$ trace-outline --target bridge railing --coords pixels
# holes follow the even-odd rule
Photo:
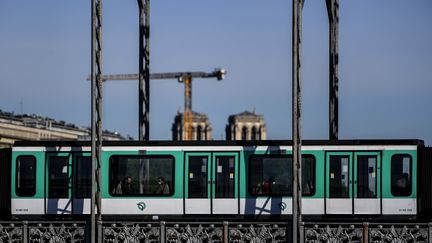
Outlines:
[[[306,243],[337,242],[367,243],[388,242],[410,242],[425,243],[432,242],[432,223],[366,223],[329,223],[319,222],[315,223],[311,222],[303,223],[304,233],[304,238]]]
[[[144,242],[148,243],[183,242],[206,242],[213,243],[232,242],[236,243],[245,242],[269,242],[274,243],[291,242],[291,224],[280,222],[219,222],[170,222],[160,221],[144,222],[122,221],[104,221],[98,223],[98,242]],[[349,223],[307,222],[300,225],[306,243],[337,242],[369,243],[382,242],[417,242],[421,243],[432,242],[432,223]],[[84,221],[2,221],[0,225],[0,242],[21,243],[51,242],[80,243],[89,242],[89,224]]]
[[[99,226],[103,233],[103,242],[188,242],[210,242],[214,243],[231,242],[272,242],[276,243],[283,242],[287,242],[287,224],[280,223],[275,223],[215,222],[162,222],[156,223],[128,222],[103,222]]]
[[[17,243],[21,243],[51,242],[61,242],[82,243],[86,242],[86,223],[82,221],[32,221],[12,221],[8,222],[0,222],[0,242]]]
[[[278,223],[236,222],[167,222],[163,221],[159,222],[104,221],[98,223],[98,233],[99,237],[98,242],[144,242],[148,243],[171,242],[207,242],[211,243],[234,242],[271,242],[276,243],[287,242],[287,224],[279,222]],[[0,242],[21,243],[51,242],[56,243],[80,243],[89,242],[90,231],[86,222],[76,221],[10,221],[8,222],[0,222]]]

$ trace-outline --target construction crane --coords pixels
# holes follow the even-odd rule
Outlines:
[[[215,78],[219,81],[223,80],[226,74],[226,70],[218,68],[213,71],[209,73],[205,72],[176,72],[158,73],[154,73],[150,74],[150,79],[175,79],[179,82],[184,84],[184,105],[183,124],[185,131],[185,136],[182,140],[192,140],[192,124],[193,120],[192,105],[192,82],[193,78]],[[116,80],[139,80],[139,74],[114,74],[112,75],[103,75],[102,78],[103,81]]]

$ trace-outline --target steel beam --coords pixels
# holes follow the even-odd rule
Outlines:
[[[292,129],[293,151],[293,242],[303,242],[302,232],[299,230],[302,219],[302,212],[301,201],[302,197],[301,172],[301,49],[302,27],[302,11],[304,3],[304,0],[293,0],[292,15],[292,83]]]
[[[139,87],[139,140],[144,140],[148,141],[150,136],[149,118],[150,102],[150,72],[149,68],[150,58],[150,48],[149,44],[150,30],[150,0],[137,0],[139,8],[139,74],[138,72]]]
[[[101,160],[102,138],[102,82],[103,84],[102,75],[102,0],[92,0],[92,29],[91,33],[92,37],[91,50],[92,48],[91,59],[91,98],[92,96],[91,105],[91,145],[92,167],[91,213],[91,242],[96,242],[96,221],[101,222],[101,201],[100,194],[101,188],[100,184],[101,174]],[[97,212],[94,211],[96,207]]]
[[[326,4],[327,8],[329,23],[329,140],[338,140],[338,85],[339,81],[338,70],[339,52],[338,45],[339,23],[339,0],[326,0]]]

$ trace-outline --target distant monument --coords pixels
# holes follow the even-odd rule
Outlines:
[[[267,136],[267,131],[266,126],[263,115],[256,114],[255,111],[249,112],[251,111],[244,111],[244,112],[237,114],[229,116],[228,120],[228,124],[226,127],[226,140],[266,140]]]
[[[205,140],[212,140],[212,129],[211,124],[206,114],[196,112],[192,112],[192,140],[200,141]],[[174,122],[172,126],[172,139],[175,141],[183,141],[186,136],[186,132],[184,128],[183,119],[183,113],[178,112],[174,119]]]

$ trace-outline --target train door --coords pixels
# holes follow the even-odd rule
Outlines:
[[[354,157],[354,214],[381,214],[381,204],[380,200],[381,196],[381,176],[380,169],[381,165],[380,154],[377,152],[355,152]]]
[[[238,153],[218,153],[186,153],[185,176],[185,214],[238,214],[239,210],[238,191]]]
[[[211,200],[210,196],[211,192],[211,153],[186,153],[185,174],[185,214],[211,214]]]
[[[381,214],[381,204],[380,200],[381,196],[381,180],[380,169],[381,165],[380,154],[377,152],[328,152],[326,158],[326,214]]]
[[[325,180],[326,189],[325,208],[327,214],[353,214],[353,204],[352,197],[353,193],[352,188],[352,180],[353,176],[352,165],[353,157],[351,152],[328,152],[326,156],[326,161]]]
[[[72,192],[73,202],[73,214],[90,214],[91,204],[91,177],[92,173],[91,162],[91,154],[75,153],[73,155],[73,188]]]
[[[212,159],[213,165],[212,172],[212,214],[238,214],[239,210],[238,187],[236,182],[238,181],[238,153],[213,153]]]
[[[48,153],[46,159],[46,169],[45,192],[45,200],[46,214],[72,214],[72,203],[71,178],[72,173],[71,164],[71,158],[70,153],[64,153],[61,152],[57,153]]]

